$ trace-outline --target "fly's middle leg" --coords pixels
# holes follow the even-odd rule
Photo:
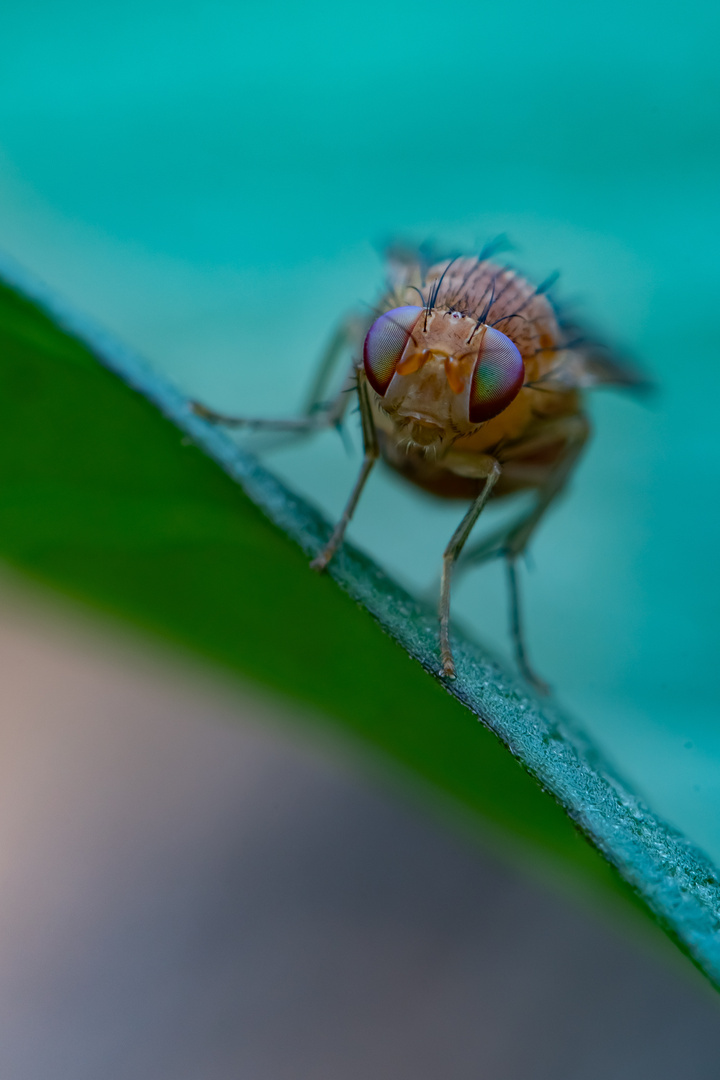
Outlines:
[[[478,478],[486,477],[482,490],[472,504],[453,535],[444,553],[439,605],[440,645],[442,668],[440,674],[450,678],[455,677],[455,668],[449,636],[450,602],[451,579],[454,565],[464,546],[501,473],[501,466],[497,460],[489,457],[478,459]]]

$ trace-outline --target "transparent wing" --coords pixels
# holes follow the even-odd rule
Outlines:
[[[424,282],[429,268],[437,263],[454,256],[433,242],[427,241],[420,244],[416,244],[403,238],[397,237],[388,240],[380,247],[386,263],[388,275],[388,286],[392,291],[404,287],[409,281],[418,286]]]
[[[437,262],[454,257],[458,252],[450,252],[433,241],[426,240],[419,244],[401,237],[392,237],[380,246],[381,252],[390,265],[406,271],[413,268],[418,268],[422,271],[426,270]]]
[[[643,394],[651,393],[656,386],[646,371],[637,363],[588,334],[578,325],[565,323],[562,327],[565,345],[559,349],[556,361],[548,372],[538,381],[537,385],[549,389],[586,389],[606,385],[620,388]]]
[[[643,393],[647,393],[655,389],[655,384],[648,374],[637,365],[601,346],[593,346],[581,352],[583,386],[588,387],[603,385],[615,386]]]

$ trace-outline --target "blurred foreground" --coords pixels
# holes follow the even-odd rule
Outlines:
[[[173,662],[58,612],[19,586],[0,581],[1,770],[0,805],[0,1076],[5,1080],[317,1080],[438,1080],[606,1080],[716,1077],[720,1011],[714,992],[668,947],[668,960],[544,890],[416,810],[412,804],[356,774],[340,754],[289,733],[281,708]]]

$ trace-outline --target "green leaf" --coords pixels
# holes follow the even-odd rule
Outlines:
[[[353,739],[372,748],[466,810],[515,852],[543,853],[549,865],[571,871],[601,896],[609,892],[638,900],[717,985],[720,981],[720,879],[706,857],[644,807],[568,719],[534,697],[474,643],[455,635],[458,677],[451,685],[439,681],[435,614],[408,595],[363,555],[346,545],[323,578],[308,569],[308,559],[328,536],[327,522],[224,434],[193,415],[183,397],[124,348],[50,296],[6,261],[0,291],[0,390],[4,404],[0,459],[0,554],[30,575],[191,649],[237,673],[314,707]]]

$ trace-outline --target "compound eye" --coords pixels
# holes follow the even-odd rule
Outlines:
[[[394,309],[380,316],[371,326],[365,340],[363,352],[364,367],[370,385],[381,396],[385,395],[416,323],[424,308],[413,306],[402,306]]]
[[[524,382],[524,364],[519,350],[507,336],[491,327],[487,327],[484,332],[482,343],[472,376],[469,401],[469,418],[472,423],[480,423],[495,417],[507,407],[517,395]]]

